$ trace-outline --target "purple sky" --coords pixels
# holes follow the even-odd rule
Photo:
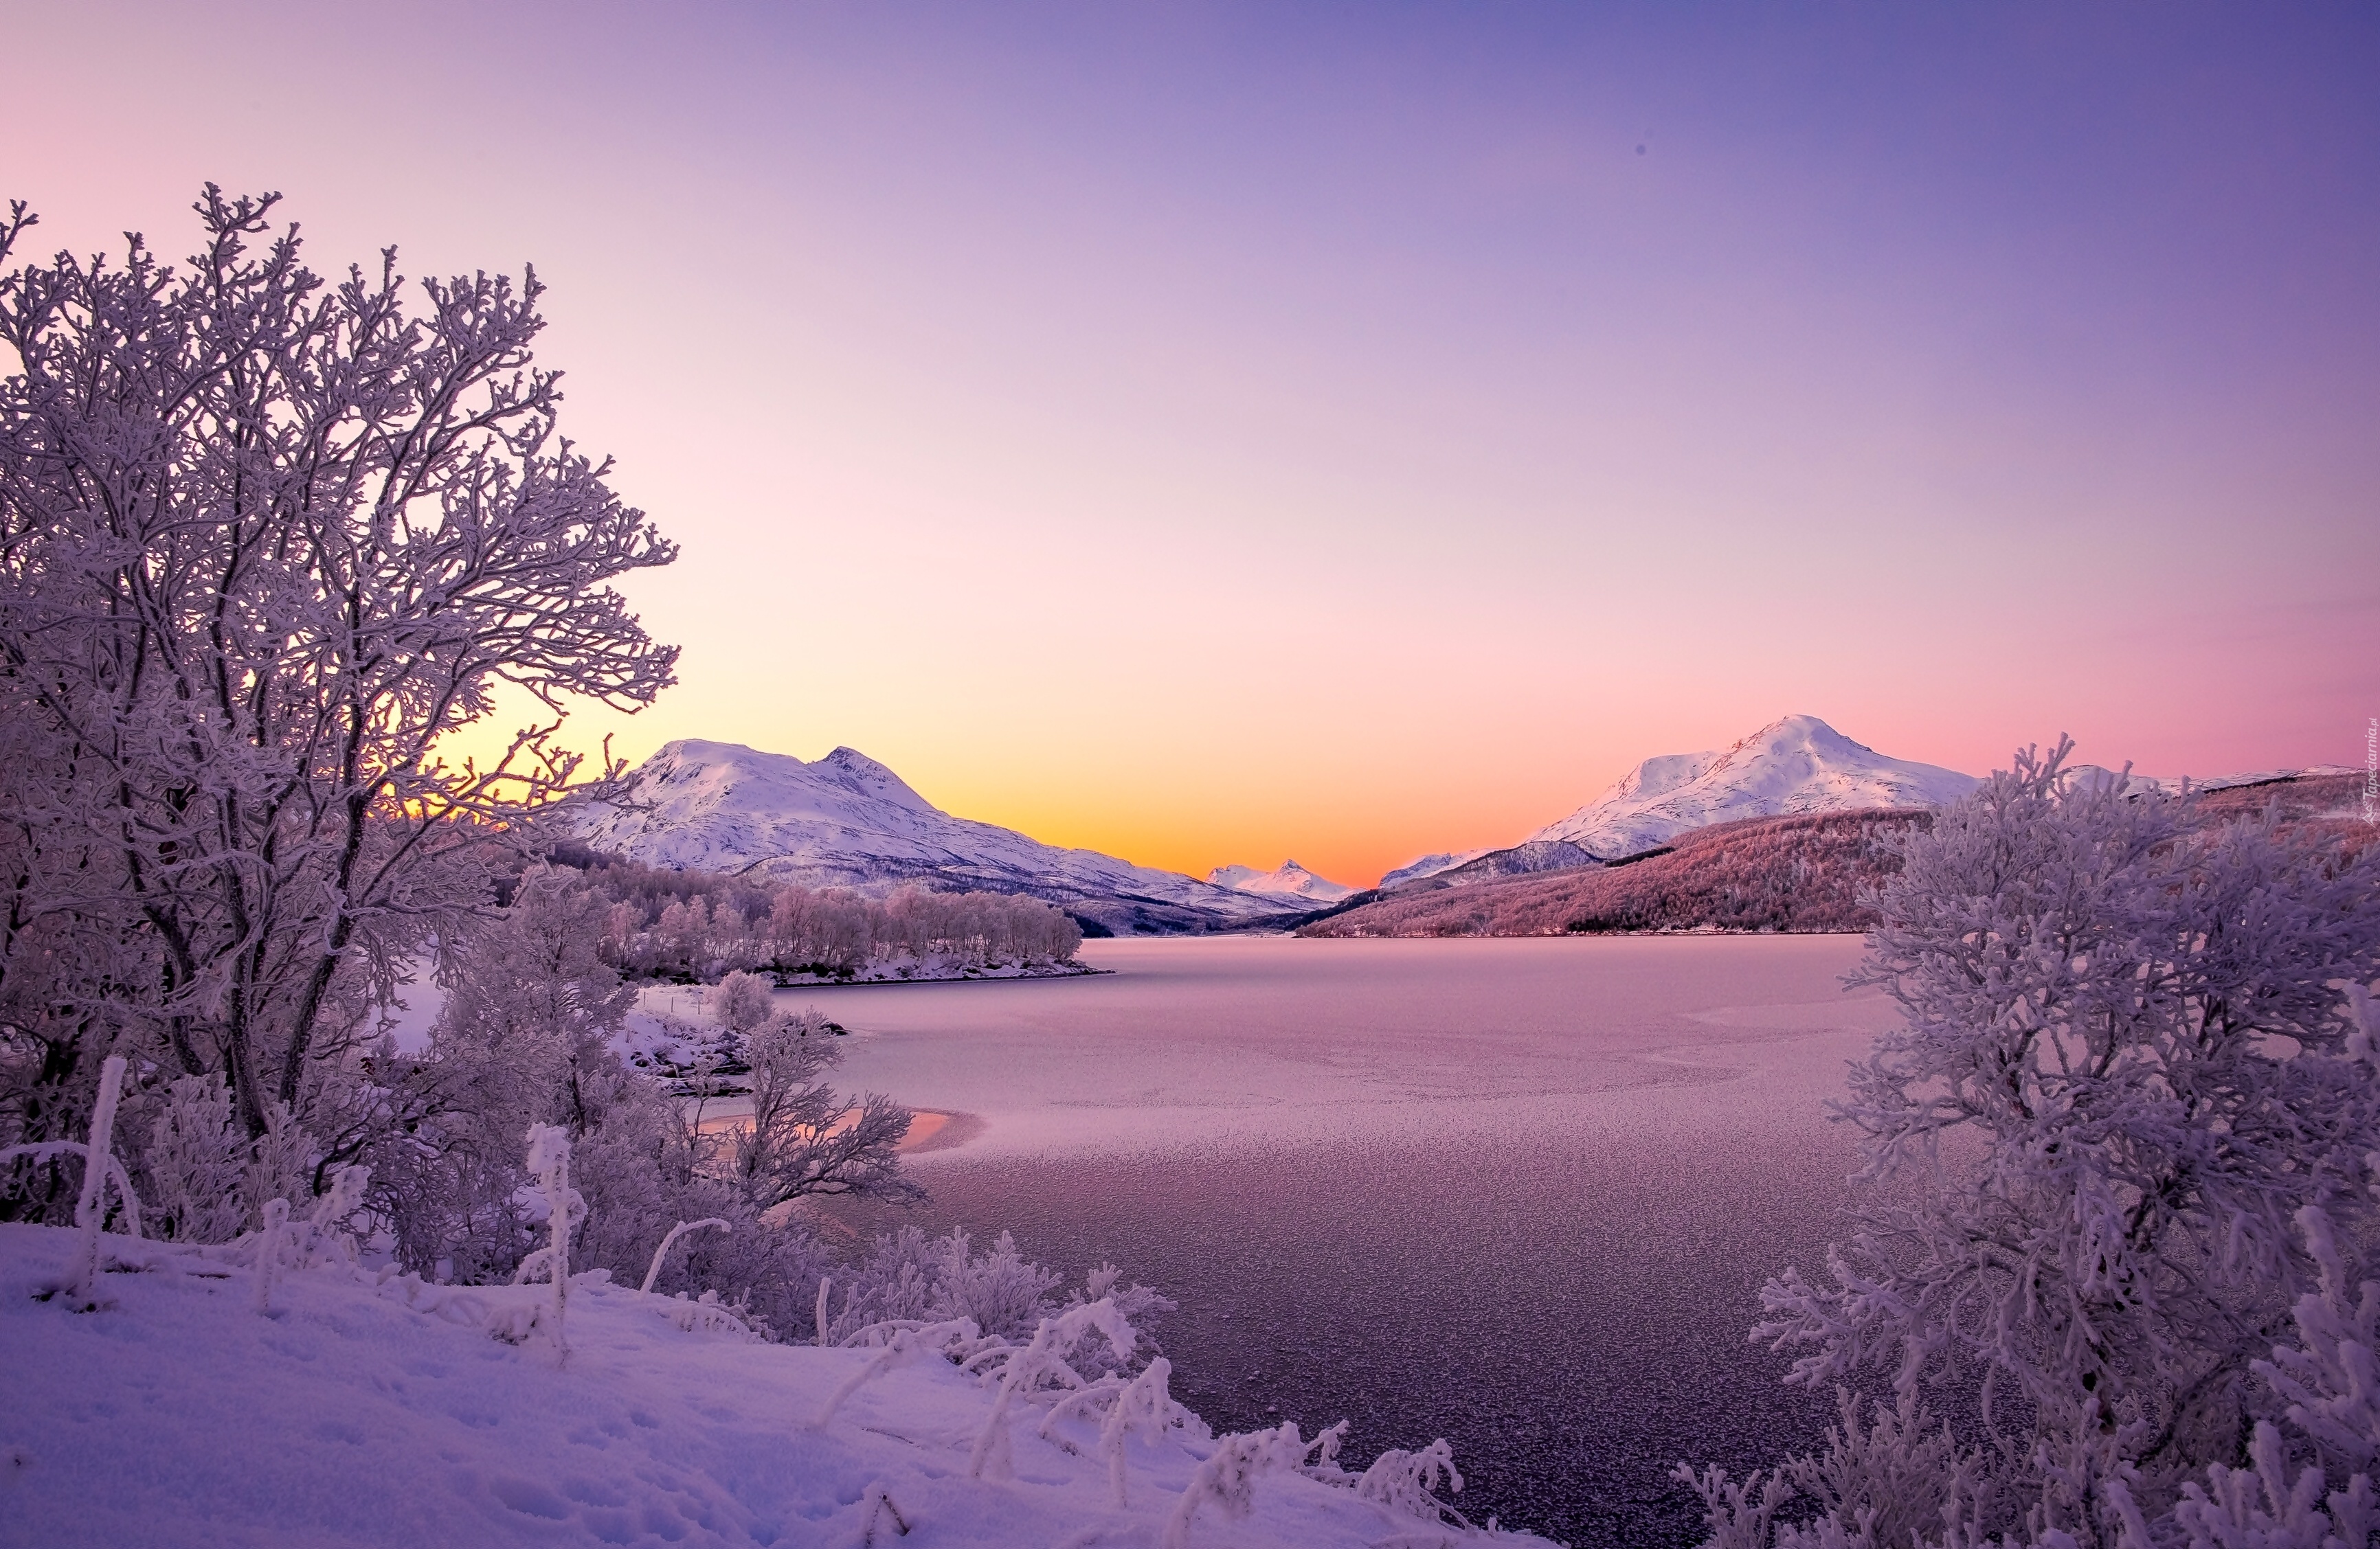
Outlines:
[[[2173,773],[2360,759],[2380,683],[2380,12],[2368,7],[1829,7],[157,6],[8,6],[11,121],[0,142],[0,188],[44,213],[37,248],[116,246],[131,225],[182,252],[199,182],[283,189],[323,267],[399,242],[410,271],[535,263],[553,287],[546,356],[570,372],[569,430],[621,458],[618,485],[686,546],[682,564],[636,587],[656,632],[686,645],[682,687],[618,733],[628,753],[695,734],[815,756],[844,742],[886,760],[948,809],[1170,866],[1297,859],[1354,882],[1424,850],[1503,842],[1571,809],[1645,755],[1723,744],[1782,713],[1809,711],[1885,752],[1981,771],[2019,744],[2072,731],[2090,758]]]

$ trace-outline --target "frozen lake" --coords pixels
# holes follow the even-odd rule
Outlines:
[[[1782,1360],[1745,1342],[1762,1278],[1790,1262],[1817,1267],[1851,1163],[1852,1139],[1821,1108],[1891,1013],[1880,997],[1846,997],[1838,985],[1861,950],[1854,938],[1766,938],[1312,942],[1275,938],[1091,941],[1084,953],[1111,977],[784,992],[854,1029],[843,1083],[981,1119],[966,1144],[911,1158],[933,1199],[909,1217],[930,1228],[1014,1229],[1027,1253],[1071,1274],[1105,1257],[1183,1303],[1161,1332],[1184,1398],[1222,1429],[1296,1419],[1306,1431],[1349,1417],[1351,1458],[1449,1436],[1468,1483],[1459,1505],[1580,1544],[1691,1544],[1699,1520],[1688,1495],[1665,1477],[1679,1458],[1749,1466],[1815,1436],[1831,1407],[1779,1386]]]

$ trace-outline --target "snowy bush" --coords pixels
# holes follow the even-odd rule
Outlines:
[[[1312,1466],[1309,1461],[1318,1452],[1334,1453],[1342,1430],[1335,1427],[1310,1440],[1302,1438],[1294,1422],[1276,1428],[1219,1437],[1167,1517],[1160,1538],[1160,1549],[1189,1549],[1191,1527],[1201,1512],[1209,1508],[1228,1521],[1245,1519],[1252,1508],[1258,1477],[1273,1471],[1307,1472]],[[1427,1454],[1434,1458],[1440,1453],[1451,1454],[1442,1440]]]
[[[988,1250],[975,1251],[967,1232],[955,1228],[941,1238],[929,1238],[920,1228],[905,1226],[876,1239],[868,1257],[836,1273],[841,1307],[832,1313],[820,1337],[828,1343],[855,1343],[873,1325],[967,1318],[988,1336],[1014,1342],[1030,1338],[1046,1319],[1062,1309],[1054,1295],[1062,1279],[1056,1272],[1025,1258],[1011,1234],[1003,1231]],[[1121,1286],[1114,1266],[1103,1265],[1087,1273],[1083,1286],[1067,1293],[1065,1307],[1108,1301],[1135,1329],[1143,1357],[1158,1351],[1149,1333],[1175,1303],[1145,1286]],[[1062,1351],[1067,1358],[1104,1373],[1094,1339],[1085,1349]]]
[[[1384,1451],[1354,1482],[1356,1495],[1396,1512],[1435,1523],[1453,1515],[1451,1507],[1438,1497],[1440,1487],[1460,1494],[1463,1480],[1453,1466],[1451,1445],[1441,1437],[1416,1453],[1393,1448]]]
[[[1907,842],[1902,871],[1875,900],[1882,922],[1858,976],[1899,1000],[1905,1021],[1854,1073],[1842,1115],[1864,1131],[1865,1195],[1823,1279],[1789,1270],[1767,1285],[1760,1335],[1802,1354],[1794,1381],[1849,1384],[1879,1374],[1900,1398],[1865,1428],[1849,1411],[1825,1453],[1735,1487],[1716,1472],[1698,1477],[1718,1543],[2011,1543],[2137,1549],[2173,1540],[2214,1478],[2243,1511],[2248,1445],[2289,1406],[2256,1373],[2300,1309],[2307,1349],[2270,1363],[2304,1395],[2350,1394],[2354,1322],[2304,1210],[2362,1241],[2375,1227],[2370,1158],[2380,1147],[2380,1078],[2357,986],[2380,974],[2380,864],[2282,836],[2265,819],[2204,825],[2188,800],[2134,796],[2120,780],[2066,778],[2064,744],[2046,759],[2026,754]],[[1933,1429],[1914,1401],[1928,1390],[1953,1394],[1972,1440]],[[2290,1401],[2318,1423],[2319,1398]],[[1803,1522],[1775,1520],[1790,1500]]]
[[[764,1024],[772,1014],[771,982],[760,974],[741,971],[726,974],[706,998],[706,1010],[718,1023],[744,1035]]]
[[[1050,1440],[1062,1422],[1094,1415],[1099,1416],[1099,1449],[1110,1470],[1111,1497],[1118,1508],[1127,1505],[1125,1460],[1127,1444],[1135,1434],[1150,1444],[1163,1442],[1173,1430],[1204,1429],[1195,1415],[1172,1399],[1170,1392],[1171,1362],[1161,1356],[1150,1359],[1136,1375],[1128,1378],[1113,1374],[1105,1374],[1053,1403],[1038,1430],[1040,1436]]]
[[[970,1455],[969,1476],[980,1478],[988,1463],[996,1466],[1003,1478],[1007,1472],[1010,1443],[1006,1416],[1017,1398],[1032,1398],[1040,1388],[1082,1389],[1087,1381],[1065,1358],[1065,1352],[1095,1335],[1104,1339],[1119,1363],[1130,1359],[1137,1343],[1135,1332],[1111,1301],[1078,1304],[1054,1316],[1043,1318],[1028,1345],[982,1353],[966,1361],[968,1369],[998,1374],[999,1386],[994,1405]]]
[[[229,1092],[218,1076],[179,1076],[170,1083],[141,1152],[140,1166],[158,1235],[171,1240],[200,1243],[229,1241],[244,1228],[251,1214],[245,1189],[254,1157],[252,1142],[234,1120]]]

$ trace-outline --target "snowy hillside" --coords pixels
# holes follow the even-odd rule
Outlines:
[[[1431,877],[1466,864],[1490,853],[1486,847],[1465,851],[1432,853],[1384,874],[1377,886],[1382,889],[1391,889],[1401,884]]]
[[[1243,864],[1216,867],[1206,879],[1212,885],[1297,903],[1330,904],[1349,896],[1357,889],[1322,877],[1291,859],[1270,872],[1259,872]]]
[[[948,815],[926,801],[886,767],[846,746],[813,762],[728,744],[689,740],[670,743],[635,770],[626,800],[593,810],[578,830],[589,845],[654,866],[730,872],[812,886],[865,886],[918,879],[941,887],[1028,893],[1062,904],[1110,899],[1168,906],[1186,916],[1174,924],[1225,923],[1274,912],[1268,899],[1088,851],[1049,846],[1016,831]]]
[[[451,1288],[332,1261],[284,1271],[261,1316],[237,1248],[199,1252],[106,1237],[119,1271],[100,1276],[101,1311],[72,1312],[66,1295],[39,1299],[66,1277],[72,1232],[0,1224],[0,1475],[6,1482],[0,1540],[51,1549],[324,1548],[448,1544],[886,1546],[900,1541],[1013,1549],[1105,1543],[1268,1548],[1544,1542],[1467,1531],[1420,1503],[1410,1466],[1344,1473],[1278,1431],[1220,1440],[1151,1381],[1136,1385],[1123,1424],[1109,1424],[1123,1381],[1099,1378],[1067,1403],[1063,1377],[1024,1380],[1003,1395],[1002,1351],[987,1350],[975,1375],[938,1353],[756,1344],[722,1309],[573,1276],[558,1356],[547,1286]],[[1249,1487],[1232,1500],[1232,1464]]]
[[[1528,836],[1530,841],[1568,841],[1603,859],[1616,859],[1657,847],[1691,829],[1747,818],[1893,807],[1936,806],[1959,798],[1981,782],[1976,778],[1946,768],[1890,758],[1845,737],[1814,716],[1780,719],[1725,750],[1651,757],[1590,804]]]

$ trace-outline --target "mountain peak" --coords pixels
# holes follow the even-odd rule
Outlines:
[[[1887,757],[1844,735],[1815,716],[1794,713],[1769,723],[1720,752],[1665,756],[1646,760],[1585,807],[1531,834],[1530,840],[1566,840],[1604,859],[1614,859],[1660,845],[1688,829],[1741,818],[1897,806],[1936,806],[1955,799],[1978,783],[1974,778],[1949,769]]]
[[[811,762],[733,744],[687,739],[668,744],[630,774],[631,799],[590,805],[578,823],[578,836],[593,846],[657,867],[717,871],[806,885],[887,889],[912,882],[938,889],[1025,892],[1053,902],[1104,910],[1125,929],[1174,928],[1279,912],[1257,898],[1099,853],[1048,845],[1011,829],[951,816],[929,804],[887,766],[846,745]]]
[[[847,745],[839,745],[809,768],[830,772],[838,781],[866,794],[927,812],[939,812],[888,767]]]
[[[1240,864],[1215,867],[1206,878],[1210,884],[1244,892],[1292,900],[1331,903],[1353,893],[1356,889],[1321,877],[1291,858],[1268,874]]]

